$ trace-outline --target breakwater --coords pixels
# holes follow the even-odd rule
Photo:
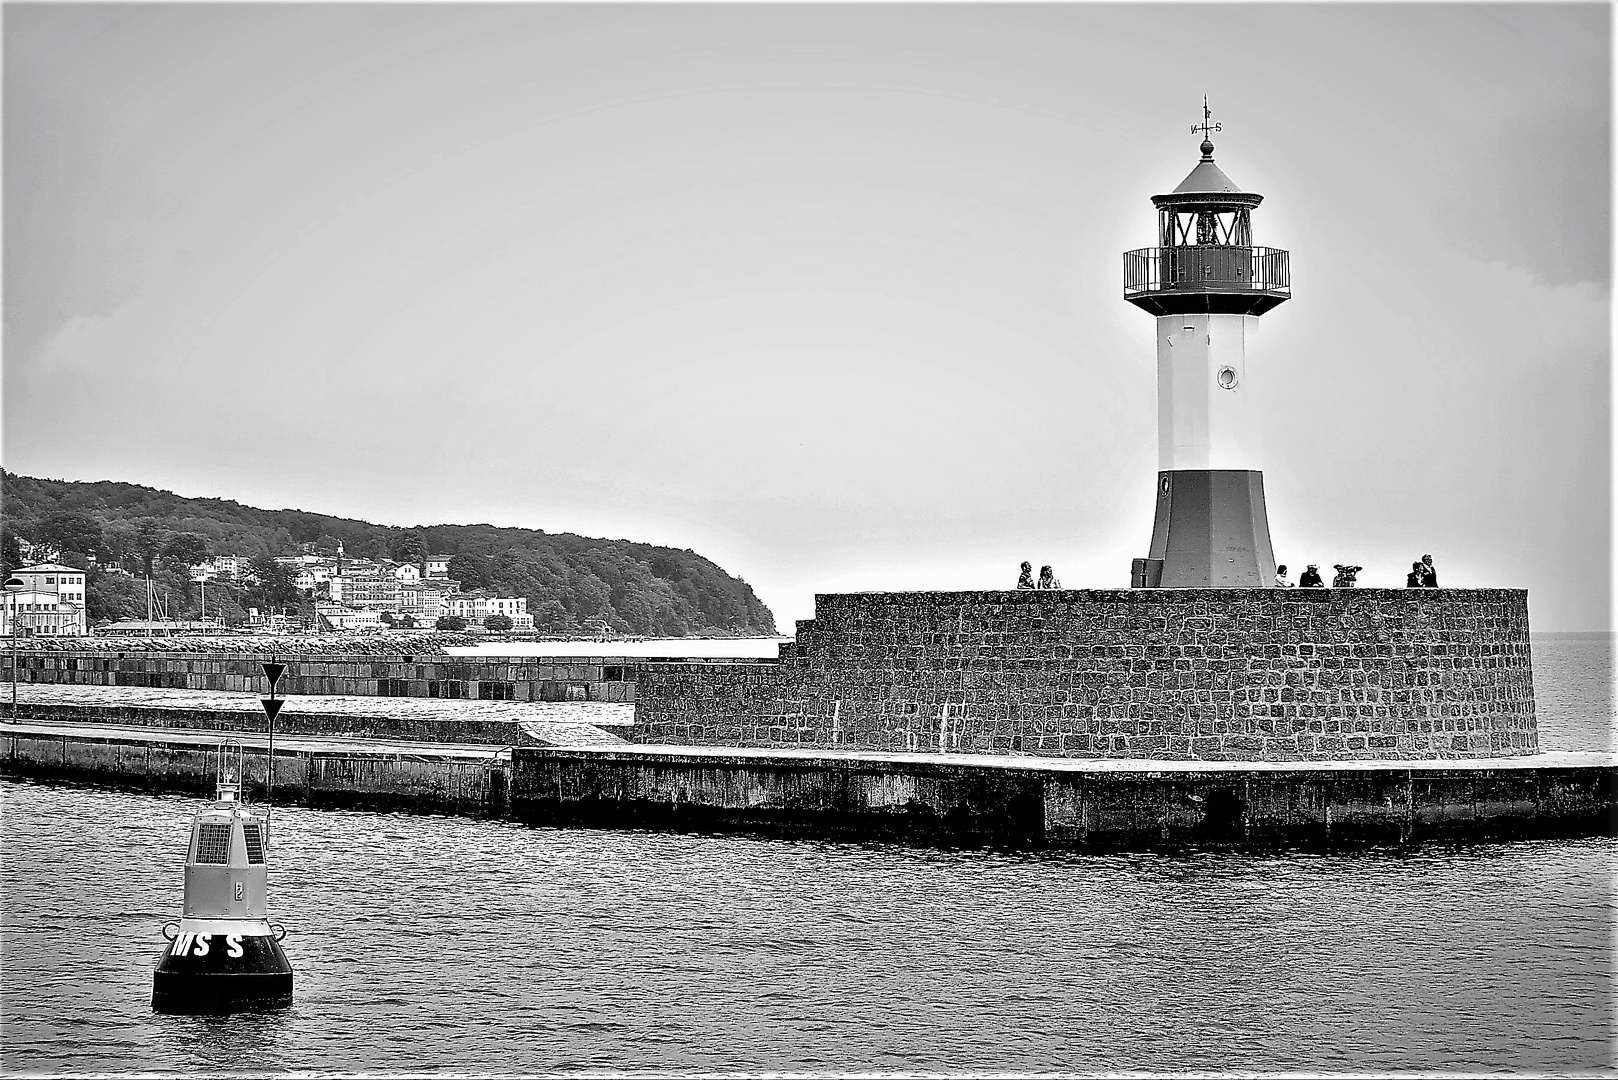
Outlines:
[[[284,734],[276,742],[275,787],[281,801],[509,816],[536,824],[759,832],[778,835],[1109,850],[1138,850],[1205,846],[1256,849],[1374,844],[1410,845],[1433,839],[1502,839],[1541,836],[1612,835],[1618,807],[1618,768],[1609,754],[1560,752],[1523,758],[1421,762],[1275,763],[1053,760],[1024,756],[899,754],[650,746],[580,740],[578,745],[472,745]],[[223,732],[91,723],[92,709],[76,723],[34,717],[0,725],[0,770],[9,775],[206,794],[212,791],[211,755]],[[263,792],[268,767],[262,733],[229,732],[246,746],[248,791]]]
[[[278,737],[275,764],[276,800],[309,805],[350,805],[507,817],[533,824],[684,831],[735,831],[780,836],[1085,850],[1271,849],[1418,845],[1426,841],[1613,835],[1618,807],[1618,768],[1606,754],[1564,753],[1478,762],[1247,763],[1087,762],[965,755],[903,755],[619,746],[499,748]],[[214,736],[197,733],[21,723],[0,725],[0,771],[6,775],[200,794],[212,793]],[[267,768],[263,736],[243,735],[249,795],[262,798]]]
[[[267,657],[273,652],[337,657],[363,655],[447,655],[447,648],[473,646],[486,639],[483,635],[463,632],[428,630],[381,630],[286,634],[275,634],[234,631],[218,633],[168,633],[152,636],[141,634],[100,632],[87,637],[59,637],[41,636],[24,638],[27,651],[45,653],[99,654],[138,652],[157,655],[180,653],[225,656]]]
[[[277,717],[276,729],[280,734],[325,737],[387,739],[406,742],[513,745],[573,745],[597,742],[618,742],[631,723],[631,705],[594,702],[555,703],[508,701],[467,702],[444,700],[304,695],[286,699]],[[31,684],[19,689],[18,719],[55,724],[93,724],[236,734],[266,733],[269,726],[258,696],[211,691]]]
[[[795,643],[783,646],[777,663],[642,663],[637,680],[635,740],[649,743],[838,748],[900,752],[1024,753],[1059,757],[1191,760],[1351,760],[1485,758],[1533,754],[1538,746],[1525,590],[1502,589],[1135,589],[816,595],[815,619],[799,623]]]
[[[1618,800],[1618,771],[1610,755],[1558,753],[1532,759],[1438,762],[1283,763],[1057,762],[1016,758],[769,751],[699,751],[670,747],[608,747],[587,749],[520,748],[512,752],[511,815],[544,824],[701,829],[739,829],[777,835],[896,840],[951,845],[968,843],[1085,850],[1149,850],[1209,847],[1257,850],[1375,845],[1407,846],[1433,840],[1487,840],[1557,836],[1614,835]]]
[[[332,655],[282,652],[275,657],[287,667],[279,685],[284,694],[434,698],[454,700],[554,702],[570,701],[625,702],[634,701],[635,662],[616,656],[556,657],[490,660],[404,653]],[[132,646],[119,649],[27,651],[19,654],[18,682],[54,685],[84,685],[247,692],[267,689],[260,663],[271,653],[224,655],[214,652],[151,652]],[[10,679],[10,652],[0,658],[0,679]]]
[[[324,807],[350,806],[486,816],[504,811],[509,750],[498,748],[277,737],[274,762],[275,802]],[[89,725],[62,727],[23,723],[0,725],[0,773],[12,776],[210,797],[215,793],[217,735]],[[268,789],[267,741],[263,735],[233,735],[244,746],[244,789],[248,798],[262,801]]]

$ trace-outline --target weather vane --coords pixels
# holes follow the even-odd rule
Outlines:
[[[1206,139],[1214,132],[1222,131],[1222,123],[1211,122],[1211,114],[1206,96],[1204,96],[1204,123],[1200,125],[1191,125],[1190,132],[1194,134],[1201,131]]]

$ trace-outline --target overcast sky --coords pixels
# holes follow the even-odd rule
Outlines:
[[[1011,587],[1020,560],[1053,564],[1066,586],[1122,587],[1150,537],[1156,464],[1154,319],[1121,300],[1121,252],[1155,242],[1151,194],[1171,190],[1196,162],[1202,94],[1221,123],[1216,160],[1237,183],[1266,197],[1253,217],[1256,243],[1291,249],[1295,298],[1264,317],[1247,382],[1266,410],[1265,478],[1276,554],[1289,564],[1363,563],[1362,585],[1401,585],[1411,559],[1431,551],[1445,585],[1529,587],[1536,630],[1606,629],[1610,623],[1610,8],[1587,5],[710,5],[4,6],[4,464],[19,473],[113,480],[400,525],[491,522],[691,547],[752,584],[788,633],[820,591]]]

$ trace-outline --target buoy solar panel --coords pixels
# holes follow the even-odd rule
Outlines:
[[[241,747],[228,742],[219,749],[216,802],[195,814],[185,867],[183,918],[163,928],[169,943],[154,973],[152,1008],[160,1013],[222,1012],[289,1005],[293,991],[293,970],[279,943],[284,932],[267,918],[267,821],[241,803]]]

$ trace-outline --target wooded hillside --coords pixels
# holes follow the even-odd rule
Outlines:
[[[221,499],[194,499],[139,485],[112,481],[78,482],[28,477],[0,470],[4,516],[0,531],[0,559],[8,572],[19,562],[17,537],[58,546],[67,560],[83,566],[86,557],[159,581],[173,601],[171,617],[194,609],[197,601],[184,566],[212,555],[238,555],[256,561],[297,553],[308,544],[318,553],[334,552],[340,540],[347,556],[416,562],[429,553],[459,556],[451,567],[464,589],[485,588],[499,595],[527,597],[537,630],[563,633],[603,621],[618,632],[658,636],[776,633],[774,618],[745,582],[692,551],[632,542],[486,525],[438,525],[401,528],[297,510],[264,510]],[[91,620],[145,616],[145,587],[114,573],[96,572],[88,589]],[[208,614],[231,617],[233,607],[288,605],[284,581],[235,590],[208,584]]]

